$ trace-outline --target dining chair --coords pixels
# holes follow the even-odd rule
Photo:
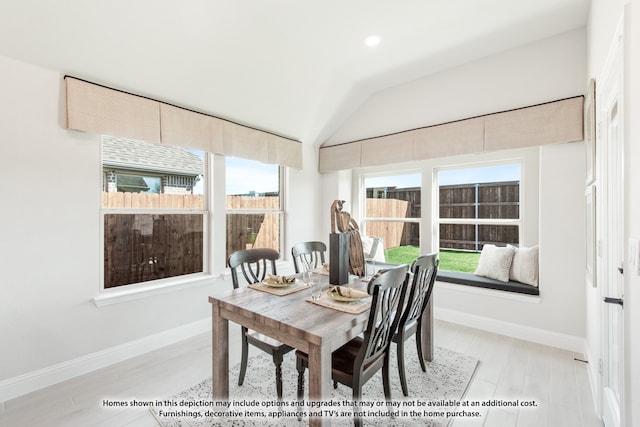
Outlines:
[[[234,289],[240,288],[238,269],[242,274],[247,285],[260,282],[269,274],[276,275],[276,261],[279,257],[279,252],[269,248],[256,248],[252,249],[240,250],[231,254],[228,259]],[[249,343],[271,355],[276,368],[276,388],[278,400],[282,400],[282,371],[281,367],[284,355],[294,349],[281,342],[242,326],[242,335],[241,339],[242,345],[241,365],[238,382],[239,387],[244,383],[247,366]]]
[[[392,268],[381,270],[369,281],[367,289],[372,298],[371,306],[367,323],[364,333],[348,342],[332,353],[332,377],[335,389],[340,383],[352,388],[355,413],[357,409],[354,403],[360,400],[363,385],[375,374],[382,369],[384,395],[387,402],[391,402],[391,392],[389,376],[389,351],[392,336],[398,325],[400,314],[398,307],[402,307],[408,284],[408,266],[404,264]],[[296,366],[298,373],[298,388],[297,392],[298,402],[302,401],[304,389],[304,373],[308,365],[308,355],[297,349],[296,354]],[[354,415],[354,422],[356,426],[362,426],[362,419]]]
[[[439,261],[437,252],[417,258],[412,264],[410,270],[412,274],[412,279],[409,294],[396,331],[391,340],[396,343],[399,376],[404,396],[408,396],[408,390],[405,369],[404,342],[413,335],[415,336],[418,357],[423,372],[427,372],[423,356],[421,335],[422,323],[422,317],[425,312],[431,296],[438,269]]]
[[[325,262],[325,255],[327,248],[325,243],[318,241],[309,241],[295,244],[291,250],[294,267],[296,273],[300,273],[305,264],[310,266],[313,268],[320,268]]]

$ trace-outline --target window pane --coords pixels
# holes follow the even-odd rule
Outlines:
[[[512,181],[510,182],[488,183],[478,184],[478,218],[519,219],[519,181]]]
[[[480,248],[478,244],[476,230],[477,226],[473,224],[440,224],[439,228],[440,236],[440,249],[454,249],[478,251]]]
[[[478,225],[478,239],[482,245],[487,244],[491,244],[502,245],[511,244],[515,246],[519,245],[519,227],[516,225]]]
[[[465,250],[476,251],[481,251],[484,244],[491,244],[502,245],[511,244],[515,246],[519,245],[519,227],[516,225],[488,225],[466,224],[440,224],[439,228],[440,234],[440,249],[447,249]]]
[[[365,216],[369,218],[420,218],[421,214],[421,174],[416,173],[412,174],[408,174],[365,178],[366,198],[366,209]]]
[[[280,251],[280,213],[262,213],[240,214],[227,214],[227,248],[226,257],[238,250],[253,248],[271,248],[277,251]]]
[[[103,207],[118,209],[134,208],[141,209],[204,209],[204,152],[107,136],[102,136],[103,187]]]
[[[449,224],[443,223],[448,218],[456,219],[481,220],[487,219],[498,220],[519,220],[520,177],[521,167],[519,163],[509,164],[438,170],[439,194],[439,241],[441,262],[440,269],[467,272],[475,272],[483,245],[488,243],[500,245],[512,244],[519,245],[519,225],[507,224],[488,225],[475,223],[465,224]]]
[[[420,242],[420,228],[419,223],[407,222],[367,221],[366,226],[368,236],[381,238],[384,246],[386,261],[392,263],[406,263],[411,264],[420,254],[419,246]]]
[[[256,161],[230,157],[225,158],[226,172],[226,181],[227,209],[268,209],[275,210],[280,209],[280,166],[267,164]]]
[[[203,214],[104,214],[104,287],[107,288],[194,273],[203,272]]]
[[[225,159],[226,175],[226,200],[227,222],[226,257],[238,250],[253,248],[271,248],[280,252],[281,216],[281,200],[280,177],[282,166],[267,164],[256,161],[238,158],[228,157]]]

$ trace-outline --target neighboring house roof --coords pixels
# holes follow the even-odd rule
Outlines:
[[[108,136],[102,136],[102,145],[103,165],[109,167],[174,174],[192,176],[202,175],[204,170],[203,160],[197,155],[182,148],[154,144],[146,142]]]
[[[141,176],[125,175],[119,175],[117,181],[118,191],[131,192],[146,192],[150,190],[149,186]]]

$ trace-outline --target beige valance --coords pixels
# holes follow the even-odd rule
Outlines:
[[[145,98],[135,96],[115,90],[83,81],[66,77],[67,87],[67,128],[95,133],[140,140],[155,143],[160,143],[160,106],[159,102]]]
[[[208,115],[147,98],[123,92],[72,77],[66,76],[67,128],[77,130],[174,146],[197,149],[222,155],[238,157],[302,169],[302,148],[299,142],[267,132]]]
[[[374,166],[466,154],[479,153],[583,140],[583,96],[570,98],[518,109],[471,118],[397,133],[320,148],[319,171],[324,172],[370,166]]]

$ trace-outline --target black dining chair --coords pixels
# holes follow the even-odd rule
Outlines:
[[[389,350],[394,332],[397,328],[400,316],[400,311],[397,307],[402,307],[408,284],[408,265],[400,265],[389,269],[381,270],[368,282],[368,292],[372,297],[371,307],[366,328],[362,337],[356,337],[332,353],[332,378],[336,389],[339,383],[352,388],[353,402],[357,402],[361,399],[362,386],[378,372],[382,369],[384,395],[387,402],[391,402],[391,392],[389,376]],[[304,373],[308,365],[308,355],[298,349],[296,352],[298,376],[298,402],[302,401],[304,389]],[[354,421],[356,426],[362,426],[362,418],[355,416]]]
[[[318,241],[309,241],[295,244],[291,250],[294,267],[296,273],[301,273],[301,268],[307,265],[314,269],[322,267],[325,262],[325,255],[327,248],[325,243]]]
[[[404,396],[409,396],[405,370],[404,342],[413,335],[415,336],[418,357],[422,370],[426,373],[426,368],[422,350],[421,329],[422,317],[430,300],[438,269],[439,261],[437,252],[416,258],[410,269],[413,276],[407,301],[401,317],[399,321],[397,330],[392,339],[396,344],[399,375]]]
[[[247,285],[260,282],[269,274],[276,275],[276,261],[279,257],[279,252],[269,248],[255,248],[253,249],[240,250],[231,254],[228,259],[234,289],[238,289],[240,285],[238,274],[238,269],[242,274]],[[239,387],[243,384],[247,366],[249,343],[271,355],[276,366],[276,388],[278,400],[282,398],[282,371],[281,367],[284,355],[294,349],[281,342],[252,330],[242,327],[242,348],[241,365],[238,382]]]

